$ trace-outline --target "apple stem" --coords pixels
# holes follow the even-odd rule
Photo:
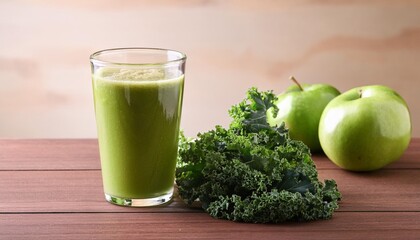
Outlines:
[[[363,90],[361,89],[359,89],[359,98],[363,98],[362,97]]]
[[[290,78],[289,79],[293,81],[300,89],[302,91],[304,91],[303,87],[301,86],[299,82],[298,82],[294,76],[290,76]]]

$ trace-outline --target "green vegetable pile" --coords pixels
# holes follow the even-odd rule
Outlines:
[[[266,122],[266,112],[269,108],[273,108],[276,115],[278,110],[274,103],[276,97],[271,91],[259,92],[255,87],[247,91],[247,98],[230,109],[229,114],[233,119],[228,130],[218,125],[214,130],[204,133],[199,133],[196,140],[188,138],[181,134],[180,140],[179,159],[176,174],[176,180],[180,197],[190,205],[199,200],[203,209],[213,217],[243,222],[264,223],[275,223],[287,221],[304,221],[320,219],[329,219],[338,207],[338,202],[341,197],[334,180],[327,180],[323,183],[319,182],[316,167],[311,157],[309,148],[301,142],[289,138],[288,132],[284,125],[272,127]]]

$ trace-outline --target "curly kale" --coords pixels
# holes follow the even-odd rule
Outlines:
[[[214,130],[198,134],[197,139],[193,140],[181,135],[180,139],[179,160],[176,172],[176,180],[180,197],[190,204],[199,200],[204,210],[214,217],[236,221],[259,223],[275,223],[287,221],[304,221],[320,219],[329,219],[338,207],[338,202],[341,197],[334,180],[327,180],[323,183],[319,181],[317,171],[308,147],[301,142],[290,139],[284,124],[277,127],[272,127],[267,123],[266,112],[269,108],[273,108],[275,115],[278,110],[274,103],[276,96],[271,92],[260,92],[255,88],[251,88],[248,92],[245,100],[231,108],[229,112],[233,120],[228,129],[216,125]]]

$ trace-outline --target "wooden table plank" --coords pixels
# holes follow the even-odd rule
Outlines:
[[[0,227],[1,237],[7,239],[27,239],[29,235],[31,239],[86,239],[93,235],[95,239],[209,239],[338,239],[417,239],[420,235],[420,212],[376,212],[368,214],[357,212],[342,212],[334,214],[334,219],[309,222],[278,224],[246,224],[214,219],[207,215],[199,213],[122,213],[114,214],[106,213],[88,214],[84,213],[66,214],[0,214]],[[395,228],[400,229],[396,235]]]
[[[420,169],[415,169],[411,170],[407,169],[385,169],[366,173],[358,173],[340,170],[319,170],[319,176],[323,179],[329,178],[336,180],[339,189],[342,194],[342,199],[339,211],[420,211]]]
[[[115,206],[105,202],[103,195],[101,175],[100,170],[78,171],[64,171],[0,171],[0,212],[131,212],[181,212],[190,211],[177,197],[174,202],[164,208],[128,208]],[[335,179],[343,196],[339,211],[420,211],[420,170],[403,170],[389,169],[368,173],[356,173],[340,170],[320,169],[319,173],[320,179]]]
[[[334,215],[332,220],[301,223],[271,224],[242,224],[213,219],[199,209],[189,208],[177,198],[170,204],[163,207],[141,208],[129,208],[116,206],[105,202],[103,195],[97,141],[93,139],[73,140],[43,140],[0,140],[0,239],[84,239],[88,238],[111,239],[229,239],[237,238],[248,239],[420,239],[420,139],[413,139],[408,149],[399,161],[381,170],[368,173],[357,173],[345,171],[338,168],[322,155],[314,155],[321,179],[335,179],[343,196],[339,209]]]
[[[189,209],[177,196],[171,204],[160,207],[146,208],[133,208],[116,206],[105,201],[100,170],[78,171],[73,171],[63,170],[61,171],[0,171],[0,213],[5,212],[11,212],[18,213],[25,212],[29,213],[62,212],[161,212],[186,212],[199,211],[199,209]]]
[[[96,139],[18,139],[14,140],[2,139],[0,142],[0,170],[55,170],[100,169],[100,165],[98,144]],[[411,169],[415,168],[420,169],[420,138],[413,138],[409,147],[400,160],[386,167],[393,169]],[[313,158],[317,165],[317,169],[334,169],[337,167],[332,163],[323,154],[314,154]]]
[[[100,169],[99,153],[97,139],[17,139],[13,140],[7,139],[2,139],[0,142],[0,170],[47,170]]]

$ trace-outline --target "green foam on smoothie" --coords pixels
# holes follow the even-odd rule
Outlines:
[[[98,72],[99,76],[108,80],[125,81],[153,81],[165,79],[166,75],[165,71],[162,69],[122,69],[110,68],[106,68]]]

